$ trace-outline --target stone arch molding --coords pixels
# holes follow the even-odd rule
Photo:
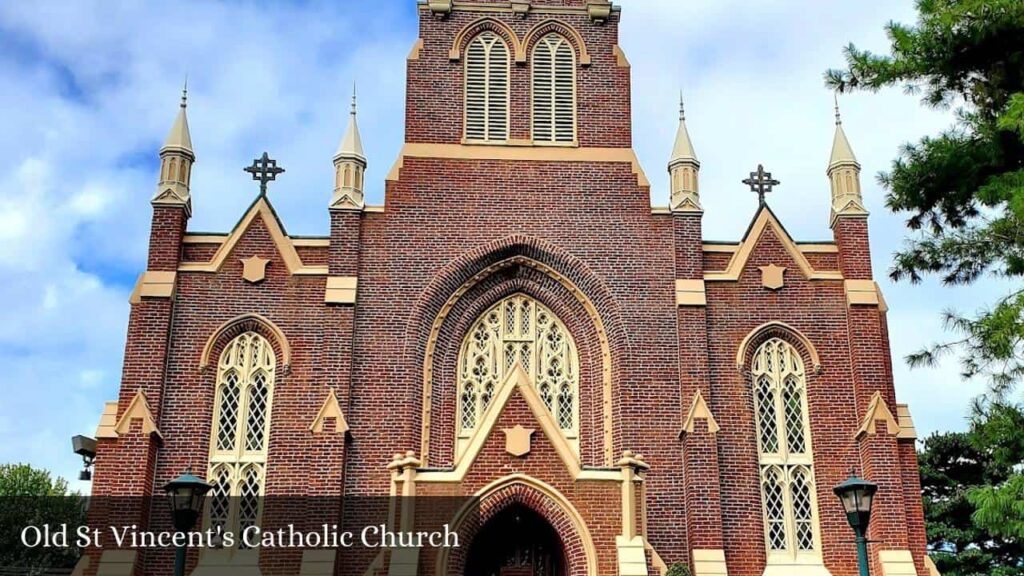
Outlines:
[[[263,316],[255,313],[250,313],[237,316],[225,322],[212,332],[203,349],[200,357],[199,370],[205,370],[210,364],[211,358],[218,349],[239,334],[249,331],[255,331],[268,339],[278,355],[284,373],[286,374],[290,371],[291,361],[291,346],[285,334],[275,323]]]
[[[568,576],[597,576],[597,554],[593,539],[581,514],[565,496],[554,487],[529,475],[518,473],[495,480],[475,493],[475,502],[467,503],[455,516],[451,525],[464,544],[455,557],[451,557],[451,549],[443,548],[436,562],[436,574],[461,574],[472,539],[487,522],[501,511],[514,504],[526,506],[544,518],[555,530],[563,544]],[[471,514],[475,508],[479,511],[477,515]]]
[[[793,344],[802,355],[810,361],[813,373],[818,374],[823,369],[819,355],[814,345],[809,338],[797,329],[781,321],[772,321],[763,324],[754,329],[742,340],[736,354],[736,369],[741,372],[746,370],[752,354],[760,344],[772,337],[779,337]]]
[[[620,316],[609,291],[599,277],[577,258],[551,243],[537,238],[517,235],[497,240],[466,253],[440,271],[428,285],[416,306],[407,331],[405,356],[410,366],[423,365],[421,408],[421,458],[429,458],[433,391],[434,353],[440,331],[456,303],[473,287],[493,274],[511,266],[526,266],[547,275],[561,284],[583,306],[595,328],[601,353],[602,413],[603,459],[607,466],[613,463],[612,429],[613,407],[613,362],[612,349],[614,343],[619,354],[628,355],[629,344],[623,331]]]
[[[579,66],[591,66],[591,58],[582,35],[573,27],[557,19],[548,19],[541,22],[530,29],[522,39],[507,25],[491,17],[482,17],[466,25],[456,34],[449,52],[449,61],[460,61],[467,45],[476,35],[485,30],[489,30],[501,36],[509,46],[514,56],[514,61],[518,64],[526,64],[531,46],[543,35],[550,32],[556,32],[564,36],[576,50]]]

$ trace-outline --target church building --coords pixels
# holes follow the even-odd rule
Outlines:
[[[229,232],[190,232],[191,196],[223,194],[190,177],[202,154],[192,146],[184,98],[160,155],[147,264],[133,292],[119,397],[102,407],[92,496],[124,496],[94,510],[93,517],[159,530],[171,527],[162,487],[187,469],[213,486],[196,528],[249,526],[272,515],[273,498],[310,497],[318,504],[290,520],[309,528],[327,523],[345,527],[367,497],[405,496],[473,499],[475,514],[454,513],[449,527],[461,537],[459,548],[188,549],[186,575],[666,576],[855,576],[859,567],[853,532],[833,488],[855,474],[878,485],[870,527],[869,563],[874,576],[937,575],[927,558],[913,422],[894,389],[885,301],[872,276],[867,212],[861,199],[861,167],[837,117],[833,147],[819,187],[799,194],[831,196],[830,242],[794,240],[764,200],[772,176],[759,167],[746,182],[762,198],[742,239],[712,242],[702,238],[701,165],[682,112],[664,179],[670,192],[652,208],[650,183],[632,148],[630,64],[617,38],[622,10],[606,0],[418,0],[419,28],[408,56],[404,144],[397,158],[367,158],[361,144],[355,104],[333,157],[335,180],[323,182],[323,204],[308,209],[330,211],[330,233],[315,237],[290,236],[266,193],[281,170],[266,154],[247,169],[263,189]],[[82,575],[170,576],[174,562],[173,549],[114,549],[88,549]],[[383,206],[364,202],[365,173],[368,164],[389,162]],[[395,530],[415,526],[417,510],[404,497],[388,517]],[[258,189],[240,172],[238,187]]]

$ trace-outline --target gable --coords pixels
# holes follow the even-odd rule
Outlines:
[[[763,242],[777,242],[788,256],[794,273],[799,273],[809,280],[843,280],[841,271],[820,271],[815,269],[769,208],[765,206],[760,209],[743,239],[733,253],[725,270],[720,272],[707,272],[704,277],[706,281],[737,281],[746,268],[754,253]]]
[[[181,264],[177,270],[184,272],[218,272],[239,242],[243,238],[255,227],[262,227],[270,237],[278,253],[290,274],[307,275],[327,275],[327,266],[308,266],[304,264],[292,241],[285,232],[276,214],[266,197],[261,196],[253,203],[220,246],[209,261],[205,263],[191,263]]]

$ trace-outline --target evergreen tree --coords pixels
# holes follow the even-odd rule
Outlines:
[[[53,479],[48,471],[33,468],[26,464],[0,464],[0,573],[15,573],[30,576],[46,574],[55,569],[71,569],[80,553],[75,546],[74,530],[85,523],[85,500],[77,493],[69,493],[67,482],[61,478]],[[59,528],[63,523],[68,526],[68,548],[25,547],[21,540],[22,530],[28,526],[40,526],[44,524]]]

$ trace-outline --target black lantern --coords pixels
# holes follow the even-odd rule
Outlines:
[[[96,440],[92,438],[81,435],[72,436],[73,452],[82,457],[84,466],[79,476],[79,480],[88,481],[92,479],[90,469],[93,465],[96,453]]]
[[[856,541],[858,548],[858,559],[861,576],[869,576],[869,567],[866,536],[871,514],[874,496],[878,490],[878,486],[851,473],[851,477],[834,488],[834,492],[839,498],[842,504],[849,523],[856,533]]]
[[[168,497],[175,529],[181,532],[186,532],[192,529],[202,510],[204,496],[213,486],[192,474],[190,470],[163,486]]]

